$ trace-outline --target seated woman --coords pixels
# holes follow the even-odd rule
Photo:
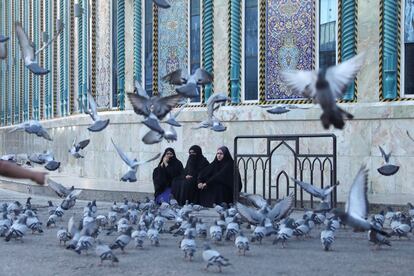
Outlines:
[[[197,181],[199,174],[205,167],[209,165],[208,160],[204,157],[202,153],[202,149],[197,145],[192,145],[189,150],[189,157],[186,166],[184,170],[184,174],[179,178],[175,179],[172,184],[172,193],[174,197],[181,206],[185,204],[187,199],[190,203],[199,203],[199,198],[198,194]]]
[[[197,186],[200,194],[200,204],[206,207],[213,207],[213,204],[220,204],[224,202],[229,203],[233,202],[234,181],[234,162],[227,147],[223,146],[218,148],[216,156],[213,162],[200,173]],[[238,184],[238,191],[241,191],[242,186],[239,172],[237,172]]]
[[[153,174],[153,180],[155,192],[154,196],[156,203],[169,202],[171,195],[171,185],[174,179],[179,176],[184,172],[182,163],[176,158],[175,151],[171,148],[167,148],[161,158],[161,160],[157,168],[154,169]]]

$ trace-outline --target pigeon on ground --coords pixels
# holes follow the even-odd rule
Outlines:
[[[58,183],[50,178],[48,178],[47,184],[48,182],[48,187],[52,189],[60,198],[64,198],[68,196],[74,189],[74,185],[70,188],[69,189],[63,186],[62,184]],[[50,207],[50,204],[49,205]]]
[[[225,128],[221,123],[215,116],[214,113],[220,106],[220,105],[226,103],[224,102],[230,101],[230,98],[224,93],[214,93],[214,94],[210,96],[206,103],[207,107],[207,119],[199,123],[198,126],[193,128],[194,129],[205,128],[210,128],[215,131],[219,132],[225,130]]]
[[[414,205],[412,203],[408,202],[407,204],[408,208],[408,212],[409,216],[413,218],[414,216]]]
[[[30,120],[23,123],[19,124],[9,131],[9,133],[15,132],[16,131],[23,130],[28,133],[37,135],[38,137],[42,137],[47,140],[52,141],[54,141],[52,139],[46,130],[41,124],[39,121],[34,120]]]
[[[147,232],[140,226],[138,226],[138,229],[133,232],[132,232],[131,236],[133,240],[134,238],[135,243],[135,247],[138,248],[143,248],[144,240],[145,240],[147,236]]]
[[[110,249],[112,250],[120,248],[123,254],[124,252],[124,250],[127,245],[128,245],[132,238],[131,239],[131,235],[133,228],[130,226],[129,225],[125,232],[118,237],[114,242],[114,243],[110,245]]]
[[[76,138],[74,138],[72,145],[72,146],[69,150],[69,152],[73,157],[77,159],[82,158],[84,158],[84,156],[80,154],[80,150],[83,149],[89,144],[90,140],[90,139],[83,140],[78,143],[76,143]]]
[[[76,232],[76,227],[74,222],[74,218],[73,216],[69,219],[68,224],[68,228],[66,229],[63,228],[65,227],[61,227],[60,230],[57,231],[57,238],[59,241],[59,246],[63,242],[66,247],[66,242],[70,241],[74,236]]]
[[[112,138],[111,139],[112,143],[114,146],[117,152],[123,161],[127,164],[129,168],[126,174],[123,175],[120,180],[126,182],[135,182],[137,181],[136,174],[139,166],[157,159],[159,158],[161,154],[159,153],[155,156],[147,160],[143,161],[138,161],[135,157],[133,160],[128,157],[121,149],[121,148],[116,145]]]
[[[225,267],[231,265],[228,259],[222,256],[218,251],[211,249],[210,245],[208,243],[204,244],[204,250],[202,254],[203,260],[208,263],[207,264],[205,268],[206,272],[210,266],[216,266],[219,268],[219,272],[222,272],[222,267]]]
[[[320,188],[312,184],[297,180],[293,178],[291,178],[292,180],[304,190],[313,196],[319,198],[323,201],[326,201],[327,198],[331,193],[336,186],[338,186],[338,184],[332,185],[334,186],[329,186],[322,188]]]
[[[36,215],[32,210],[26,210],[25,213],[26,217],[27,215],[26,226],[31,230],[33,235],[36,231],[38,234],[43,233],[42,224]]]
[[[27,216],[25,215],[21,215],[18,219],[18,220],[13,223],[8,231],[5,235],[5,241],[7,242],[11,240],[13,238],[17,240],[21,240],[22,243],[23,241],[23,237],[26,233],[28,231],[28,227],[26,226]]]
[[[88,127],[88,130],[92,132],[99,132],[105,129],[108,125],[110,121],[110,119],[102,120],[98,114],[97,107],[97,105],[93,97],[89,91],[88,91],[87,95],[88,107],[86,106],[85,105],[83,101],[82,102],[83,109],[84,113],[89,115],[92,119],[93,120],[93,124]]]
[[[235,246],[236,246],[238,250],[238,254],[241,255],[241,253],[244,257],[247,250],[248,251],[250,250],[249,246],[249,242],[248,238],[244,236],[243,231],[240,231],[238,236],[236,237],[235,242]]]
[[[35,46],[33,42],[29,38],[22,26],[20,22],[15,22],[15,27],[16,33],[20,47],[22,57],[23,57],[25,65],[33,74],[38,75],[46,75],[51,71],[41,67],[36,60],[36,56],[53,42],[60,34],[63,30],[64,27],[59,20],[58,22],[57,31],[53,38],[37,51],[35,53]]]
[[[80,255],[82,251],[86,251],[87,254],[88,250],[92,248],[95,243],[95,239],[91,236],[87,235],[81,235],[77,243],[76,247],[74,251]]]
[[[399,168],[400,167],[392,164],[390,164],[389,160],[391,156],[391,152],[390,151],[387,155],[384,150],[380,145],[379,148],[381,152],[381,154],[385,161],[385,164],[381,166],[381,167],[377,169],[380,174],[385,176],[389,176],[393,175],[398,172]]]
[[[366,220],[368,212],[369,203],[367,198],[368,180],[368,171],[364,164],[360,169],[355,178],[351,187],[345,207],[345,210],[337,209],[333,209],[332,213],[340,218],[341,222],[354,228],[354,229],[366,231],[371,230],[375,231],[388,237],[391,235],[380,229],[373,224]]]
[[[194,74],[190,75],[188,73],[186,70],[178,69],[162,77],[162,80],[170,84],[175,85],[181,85],[180,87],[176,88],[176,92],[184,97],[189,98],[199,97],[199,93],[198,86],[203,85],[209,84],[213,82],[213,75],[203,69],[199,68],[195,70]]]
[[[308,109],[311,107],[304,107],[296,105],[290,104],[277,104],[279,105],[269,106],[263,106],[261,107],[266,108],[266,111],[271,114],[275,114],[278,115],[286,113],[296,109]]]
[[[170,4],[165,0],[153,0],[153,3],[157,6],[161,8],[166,9],[170,8]]]
[[[97,244],[96,249],[95,251],[98,257],[100,257],[100,265],[106,260],[111,261],[111,264],[114,265],[114,263],[118,263],[119,261],[118,259],[112,251],[110,247],[108,245],[104,244],[99,240],[97,240]]]
[[[159,232],[154,227],[154,225],[153,222],[147,232],[147,236],[151,243],[151,245],[158,247],[159,245]]]
[[[192,232],[189,232],[181,241],[180,246],[181,250],[184,252],[184,259],[187,260],[192,261],[192,259],[196,250],[196,243],[192,234]]]
[[[0,220],[0,237],[4,237],[6,233],[7,233],[10,228],[12,224],[12,220],[8,217],[7,212],[3,212],[1,217]]]
[[[325,129],[329,128],[331,124],[336,128],[341,129],[345,126],[344,116],[351,120],[354,116],[336,105],[336,100],[342,98],[349,84],[353,82],[355,77],[362,67],[364,62],[364,54],[358,54],[352,58],[341,63],[335,66],[330,67],[327,69],[320,69],[316,71],[288,71],[282,72],[282,78],[286,85],[296,93],[313,100],[320,105],[323,111],[321,118],[322,124]]]
[[[331,250],[332,245],[335,239],[334,232],[331,227],[332,222],[331,222],[327,225],[326,229],[321,232],[320,239],[324,250],[327,251]]]
[[[274,245],[280,241],[282,242],[282,248],[285,248],[287,240],[291,239],[294,229],[294,225],[293,227],[294,220],[290,218],[287,218],[286,220],[281,226],[278,232],[276,237],[273,242]]]
[[[376,246],[376,249],[378,249],[383,245],[391,246],[391,242],[382,235],[381,234],[376,232],[377,231],[369,230],[368,233],[368,240]]]
[[[2,35],[0,35],[0,60],[3,60],[7,58],[7,45],[6,43],[9,39],[10,38]]]
[[[202,238],[207,238],[207,227],[205,223],[204,224],[201,218],[198,218],[196,224],[196,229],[197,237]]]

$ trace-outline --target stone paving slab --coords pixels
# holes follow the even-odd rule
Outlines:
[[[233,265],[223,269],[222,275],[371,275],[411,275],[414,268],[412,257],[414,241],[393,239],[391,248],[386,248],[376,251],[371,249],[368,243],[366,233],[353,233],[350,229],[339,230],[332,252],[323,252],[319,239],[319,230],[313,230],[312,239],[300,240],[292,239],[285,250],[278,245],[272,245],[272,239],[266,239],[262,245],[252,244],[251,249],[245,257],[237,255],[235,246],[231,241],[212,246],[227,257]],[[58,228],[46,229],[43,234],[25,235],[23,243],[13,240],[7,243],[1,239],[0,255],[1,275],[120,275],[218,275],[216,268],[207,273],[203,269],[205,265],[201,256],[203,241],[197,239],[197,251],[193,262],[184,261],[182,251],[177,247],[180,239],[169,234],[161,234],[160,247],[151,247],[146,240],[143,249],[135,249],[132,243],[127,247],[125,255],[115,251],[120,261],[118,265],[112,267],[108,264],[98,266],[99,259],[92,250],[89,255],[79,255],[60,246],[56,238]],[[21,193],[0,189],[0,203],[16,200],[23,202],[29,194]],[[58,226],[66,226],[69,217],[75,212],[79,218],[86,201],[79,200],[74,208],[64,215],[64,221],[60,222]],[[59,198],[34,195],[30,195],[34,198],[32,204],[39,206],[46,206],[46,202],[50,199],[56,204],[60,202]],[[210,223],[217,215],[212,211],[203,211],[198,214]],[[106,214],[112,203],[106,202],[98,202],[99,213]],[[108,236],[103,233],[99,237],[108,244],[116,239],[116,233]],[[47,219],[47,208],[39,208],[39,217],[44,223]],[[301,212],[293,215],[300,216]]]

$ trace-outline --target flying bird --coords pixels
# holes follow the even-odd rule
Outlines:
[[[11,130],[8,132],[11,133],[16,131],[23,130],[30,134],[34,134],[47,140],[52,141],[54,140],[50,137],[50,136],[46,130],[41,124],[39,121],[35,120],[30,120],[16,126]]]
[[[89,91],[88,91],[87,95],[88,103],[89,108],[88,109],[82,101],[82,104],[84,112],[84,113],[90,115],[94,123],[88,127],[88,130],[92,132],[99,132],[106,128],[108,125],[110,121],[110,119],[108,119],[104,120],[99,117],[97,110],[97,105],[93,97]]]
[[[313,100],[313,101],[321,106],[323,112],[320,118],[325,129],[329,128],[331,124],[336,128],[341,129],[345,126],[344,117],[352,119],[353,115],[345,111],[336,104],[336,100],[342,98],[349,84],[353,82],[355,77],[362,67],[364,62],[364,54],[362,53],[335,66],[332,66],[327,69],[321,69],[314,71],[301,71],[295,70],[282,72],[282,78],[286,85],[296,93]]]
[[[161,8],[167,9],[170,8],[170,4],[165,0],[153,0],[153,3],[157,6]]]
[[[7,58],[7,44],[4,42],[7,42],[9,39],[10,38],[2,35],[0,35],[0,60],[3,60]]]
[[[84,158],[84,156],[83,156],[79,153],[81,149],[83,149],[89,144],[90,140],[90,139],[83,140],[78,143],[76,143],[76,138],[74,138],[72,145],[72,146],[69,150],[69,152],[71,155],[77,159],[82,158]]]
[[[32,162],[43,165],[43,164],[47,164],[45,166],[46,169],[50,171],[54,171],[58,169],[59,168],[61,163],[55,160],[53,155],[50,151],[46,151],[43,153],[37,154],[33,154],[29,156],[29,160]]]
[[[230,101],[230,98],[224,93],[214,93],[214,94],[210,96],[206,103],[207,107],[207,119],[199,123],[198,126],[193,128],[194,129],[205,128],[210,128],[216,132],[220,132],[226,130],[226,128],[217,118],[214,114],[215,111],[223,104],[228,101]]]
[[[127,164],[129,168],[126,174],[123,175],[120,180],[126,182],[136,182],[137,180],[136,175],[138,167],[143,164],[150,162],[159,158],[161,154],[159,153],[155,156],[145,161],[138,161],[135,157],[133,160],[128,157],[121,149],[121,148],[116,145],[112,138],[111,139],[112,143],[114,146],[117,152],[123,161]]]
[[[289,112],[292,110],[299,109],[308,109],[311,107],[304,107],[296,105],[290,104],[277,104],[279,105],[269,106],[262,106],[262,108],[266,108],[268,113],[279,115],[282,114]]]
[[[338,184],[336,184],[332,186],[328,186],[323,188],[319,188],[309,183],[304,182],[291,178],[292,180],[304,190],[313,196],[319,198],[323,201],[326,201],[327,198],[331,193],[336,186],[338,186]]]
[[[65,187],[61,184],[55,181],[50,178],[48,178],[48,187],[52,189],[60,198],[64,198],[68,196],[74,189],[74,185],[70,188],[69,189]]]
[[[41,67],[36,60],[36,56],[54,41],[59,35],[63,30],[64,27],[62,22],[58,20],[57,32],[52,39],[41,48],[35,52],[35,46],[33,42],[29,38],[22,26],[20,22],[15,22],[15,27],[16,33],[20,47],[22,56],[24,60],[25,65],[33,74],[38,75],[46,75],[51,71]]]
[[[333,209],[332,213],[340,218],[342,223],[348,225],[353,228],[359,230],[367,231],[372,230],[388,237],[390,236],[389,234],[378,227],[374,224],[371,224],[367,219],[369,204],[367,197],[368,183],[368,171],[364,165],[363,165],[356,176],[351,187],[345,207],[345,210],[337,209]]]
[[[385,164],[381,166],[381,167],[377,169],[380,174],[385,176],[389,176],[393,175],[398,172],[399,168],[399,166],[391,164],[390,164],[389,160],[391,156],[391,152],[390,151],[387,155],[384,150],[380,145],[379,147],[381,154],[385,161]]]
[[[187,98],[191,98],[199,96],[198,85],[204,85],[209,84],[213,82],[213,75],[203,69],[199,68],[190,76],[187,71],[182,69],[178,69],[162,77],[163,81],[173,85],[181,85],[180,87],[176,88],[176,92],[181,95]]]

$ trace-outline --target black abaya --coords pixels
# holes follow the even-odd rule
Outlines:
[[[193,146],[189,149],[194,151],[197,155],[190,155],[184,170],[184,174],[180,177],[175,179],[172,184],[172,193],[174,197],[180,205],[184,205],[187,199],[191,203],[199,204],[199,191],[197,187],[197,181],[199,174],[209,163],[205,157],[202,154],[201,148],[197,146]],[[193,176],[189,179],[186,179],[186,175]]]
[[[227,148],[222,146],[222,150],[224,154],[223,160],[218,161],[217,156],[214,161],[201,172],[198,179],[198,183],[206,183],[207,185],[204,189],[200,190],[200,204],[206,207],[213,207],[213,204],[220,204],[224,202],[229,203],[233,202],[234,178],[234,163]],[[240,175],[237,171],[238,184],[240,192],[242,187]]]
[[[155,193],[154,194],[155,198],[162,193],[168,188],[170,188],[172,183],[175,178],[183,174],[183,166],[181,162],[175,157],[175,153],[173,149],[167,148],[162,157],[161,156],[161,161],[157,168],[154,169],[153,174],[153,180]],[[169,161],[166,167],[162,166],[162,161],[167,151],[173,152],[174,156]]]

